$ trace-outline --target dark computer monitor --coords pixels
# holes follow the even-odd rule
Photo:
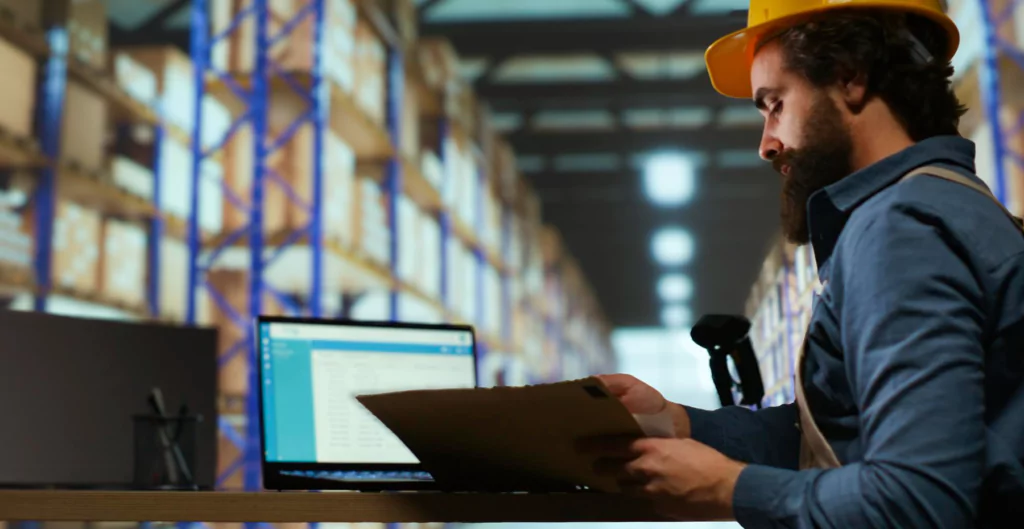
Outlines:
[[[175,414],[182,402],[204,419],[198,423],[195,446],[195,482],[204,489],[215,485],[217,433],[217,332],[209,329],[67,317],[34,312],[0,311],[0,486],[35,487],[129,488],[133,486],[134,416],[153,413],[146,400],[155,386],[164,394],[168,414]]]

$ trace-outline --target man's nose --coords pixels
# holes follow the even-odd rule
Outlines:
[[[777,139],[765,128],[759,148],[759,153],[761,158],[767,161],[771,161],[781,153],[783,149],[781,142]]]

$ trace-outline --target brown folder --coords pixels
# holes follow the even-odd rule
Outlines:
[[[443,490],[477,492],[566,492],[582,490],[619,492],[615,480],[596,476],[593,471],[593,457],[576,453],[575,442],[584,437],[612,435],[643,437],[644,433],[636,420],[596,377],[580,380],[535,386],[414,391],[361,396],[357,399],[404,442],[433,476]]]

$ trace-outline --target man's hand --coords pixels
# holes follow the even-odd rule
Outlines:
[[[709,447],[691,439],[657,439],[601,438],[581,441],[579,448],[581,452],[595,457],[595,472],[618,480],[623,492],[653,499],[659,511],[666,516],[681,519],[698,514],[719,519],[733,519],[732,498],[737,480],[745,465],[729,458]]]
[[[683,407],[670,402],[659,392],[649,385],[630,375],[616,374],[597,376],[605,385],[623,404],[630,413],[641,415],[655,415],[668,409],[672,416],[676,437],[685,438],[690,436],[690,424],[688,415]]]

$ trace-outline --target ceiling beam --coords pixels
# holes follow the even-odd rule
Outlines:
[[[600,94],[596,97],[581,93],[574,98],[561,99],[555,98],[531,99],[505,98],[486,98],[488,106],[493,112],[504,113],[513,113],[529,111],[560,110],[609,110],[613,108],[624,110],[672,109],[686,107],[711,107],[715,112],[732,106],[748,106],[753,109],[753,104],[742,100],[735,102],[715,94],[695,94],[691,93],[669,94],[658,96],[652,95],[624,93],[613,97],[600,97],[607,94]]]
[[[616,185],[623,182],[638,181],[641,177],[641,171],[633,169],[566,171],[551,170],[536,172],[524,172],[524,176],[530,179],[537,188],[564,188],[568,189],[592,186]],[[761,166],[745,168],[731,167],[705,167],[698,170],[701,178],[711,179],[717,185],[729,186],[743,183],[748,180],[777,177],[767,162]]]
[[[757,149],[761,136],[760,130],[747,128],[737,129],[703,128],[687,130],[636,130],[622,129],[607,131],[588,131],[554,132],[518,131],[506,137],[520,156],[592,153],[614,153],[631,152],[635,153],[666,148],[675,148],[689,150],[712,151],[728,149]]]
[[[188,54],[190,49],[191,41],[190,30],[166,29],[151,31],[125,30],[114,24],[110,24],[110,47],[133,46],[166,45],[174,46]]]
[[[191,4],[191,0],[173,0],[148,19],[141,25],[133,30],[140,32],[157,32],[163,30],[168,19],[174,16],[181,10],[190,8]]]
[[[580,104],[585,101],[615,101],[621,104],[652,104],[669,103],[679,106],[696,106],[719,105],[729,102],[729,99],[715,92],[706,73],[702,72],[689,79],[646,80],[623,78],[606,81],[530,82],[501,82],[485,79],[475,83],[475,92],[482,98],[490,102],[512,101],[527,105],[549,105]]]
[[[467,56],[485,56],[506,54],[533,55],[576,53],[610,53],[630,51],[703,50],[721,36],[743,28],[746,22],[745,15],[730,14],[722,16],[670,16],[650,17],[641,15],[593,19],[502,21],[443,22],[433,23],[425,20],[421,28],[421,34],[447,37],[460,53]]]

